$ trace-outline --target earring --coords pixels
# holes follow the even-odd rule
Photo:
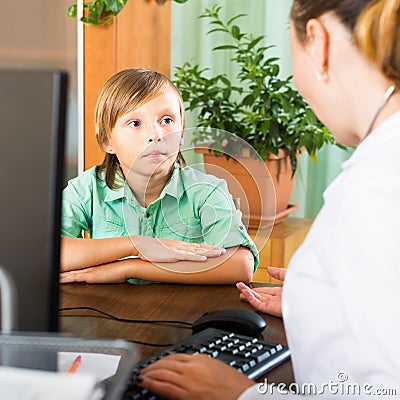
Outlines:
[[[316,75],[316,80],[318,81],[327,82],[329,80],[329,76],[328,72],[327,67],[324,67],[322,72],[317,71],[315,75]]]

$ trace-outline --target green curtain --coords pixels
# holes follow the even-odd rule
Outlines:
[[[201,0],[190,0],[184,4],[172,3],[171,63],[172,78],[176,66],[180,66],[186,61],[198,64],[202,67],[209,68],[211,75],[224,72],[231,76],[235,75],[234,66],[230,59],[229,52],[223,51],[212,52],[213,47],[225,43],[224,38],[217,33],[206,35],[210,27],[207,20],[198,18],[206,7],[212,7],[215,3],[222,7],[220,15],[225,19],[240,14],[247,14],[237,21],[242,31],[265,36],[265,44],[276,46],[269,50],[271,56],[278,56],[281,60],[281,70],[282,78],[292,74],[292,61],[290,52],[289,29],[289,16],[292,0]],[[305,153],[300,156],[298,170],[291,199],[291,204],[299,205],[299,210],[291,215],[301,217],[314,218],[322,205],[322,194],[326,187],[337,175],[340,171],[340,165],[350,155],[351,151],[344,151],[332,146],[326,146],[318,154],[319,164],[315,164]],[[195,115],[187,114],[187,128],[196,126]],[[191,162],[199,162],[198,155],[191,155],[187,161]],[[186,143],[190,142],[190,138],[186,138]]]

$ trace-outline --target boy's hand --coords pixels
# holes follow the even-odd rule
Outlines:
[[[205,261],[209,258],[218,257],[225,253],[226,249],[211,246],[204,244],[190,243],[177,240],[173,240],[147,237],[145,236],[133,236],[131,239],[134,246],[137,251],[136,255],[143,260],[154,262],[162,262],[191,261]]]
[[[83,269],[64,272],[60,274],[60,283],[84,282],[89,283],[120,283],[124,282],[129,278],[129,274],[127,270],[127,266],[123,263],[118,264],[114,263],[112,264],[107,264]]]

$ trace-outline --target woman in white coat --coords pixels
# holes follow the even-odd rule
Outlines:
[[[295,83],[299,91],[321,120],[331,131],[338,142],[358,147],[343,167],[343,171],[324,193],[324,204],[303,244],[292,258],[282,291],[275,289],[251,289],[239,283],[240,296],[261,311],[283,316],[288,343],[291,350],[296,384],[315,387],[323,398],[344,396],[346,387],[351,398],[380,398],[379,394],[390,393],[400,395],[400,191],[400,0],[294,0],[291,15],[291,40]],[[167,357],[142,371],[140,385],[171,399],[247,399],[268,398],[268,394],[260,394],[260,387],[235,370],[205,356],[176,355]],[[336,383],[339,391],[328,387],[330,382]]]

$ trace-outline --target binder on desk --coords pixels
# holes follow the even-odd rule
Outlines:
[[[43,382],[43,391],[48,390],[50,381],[57,378],[57,384],[53,384],[59,388],[64,385],[63,394],[65,399],[69,398],[66,390],[76,388],[72,381],[87,378],[86,383],[93,383],[93,390],[96,390],[96,399],[107,400],[119,400],[122,395],[133,368],[138,360],[138,351],[136,346],[124,340],[92,339],[83,339],[50,335],[23,334],[23,335],[9,334],[11,335],[0,335],[0,387],[2,382],[1,375],[9,377],[6,383],[11,391],[10,382],[18,383],[19,378],[22,388],[26,385],[26,381],[22,381],[37,373],[34,379],[36,391],[40,390],[39,382]],[[73,375],[68,373],[69,368],[78,355],[81,362],[79,367]],[[107,380],[107,384],[103,387],[101,381]],[[18,386],[19,391],[23,390]]]

